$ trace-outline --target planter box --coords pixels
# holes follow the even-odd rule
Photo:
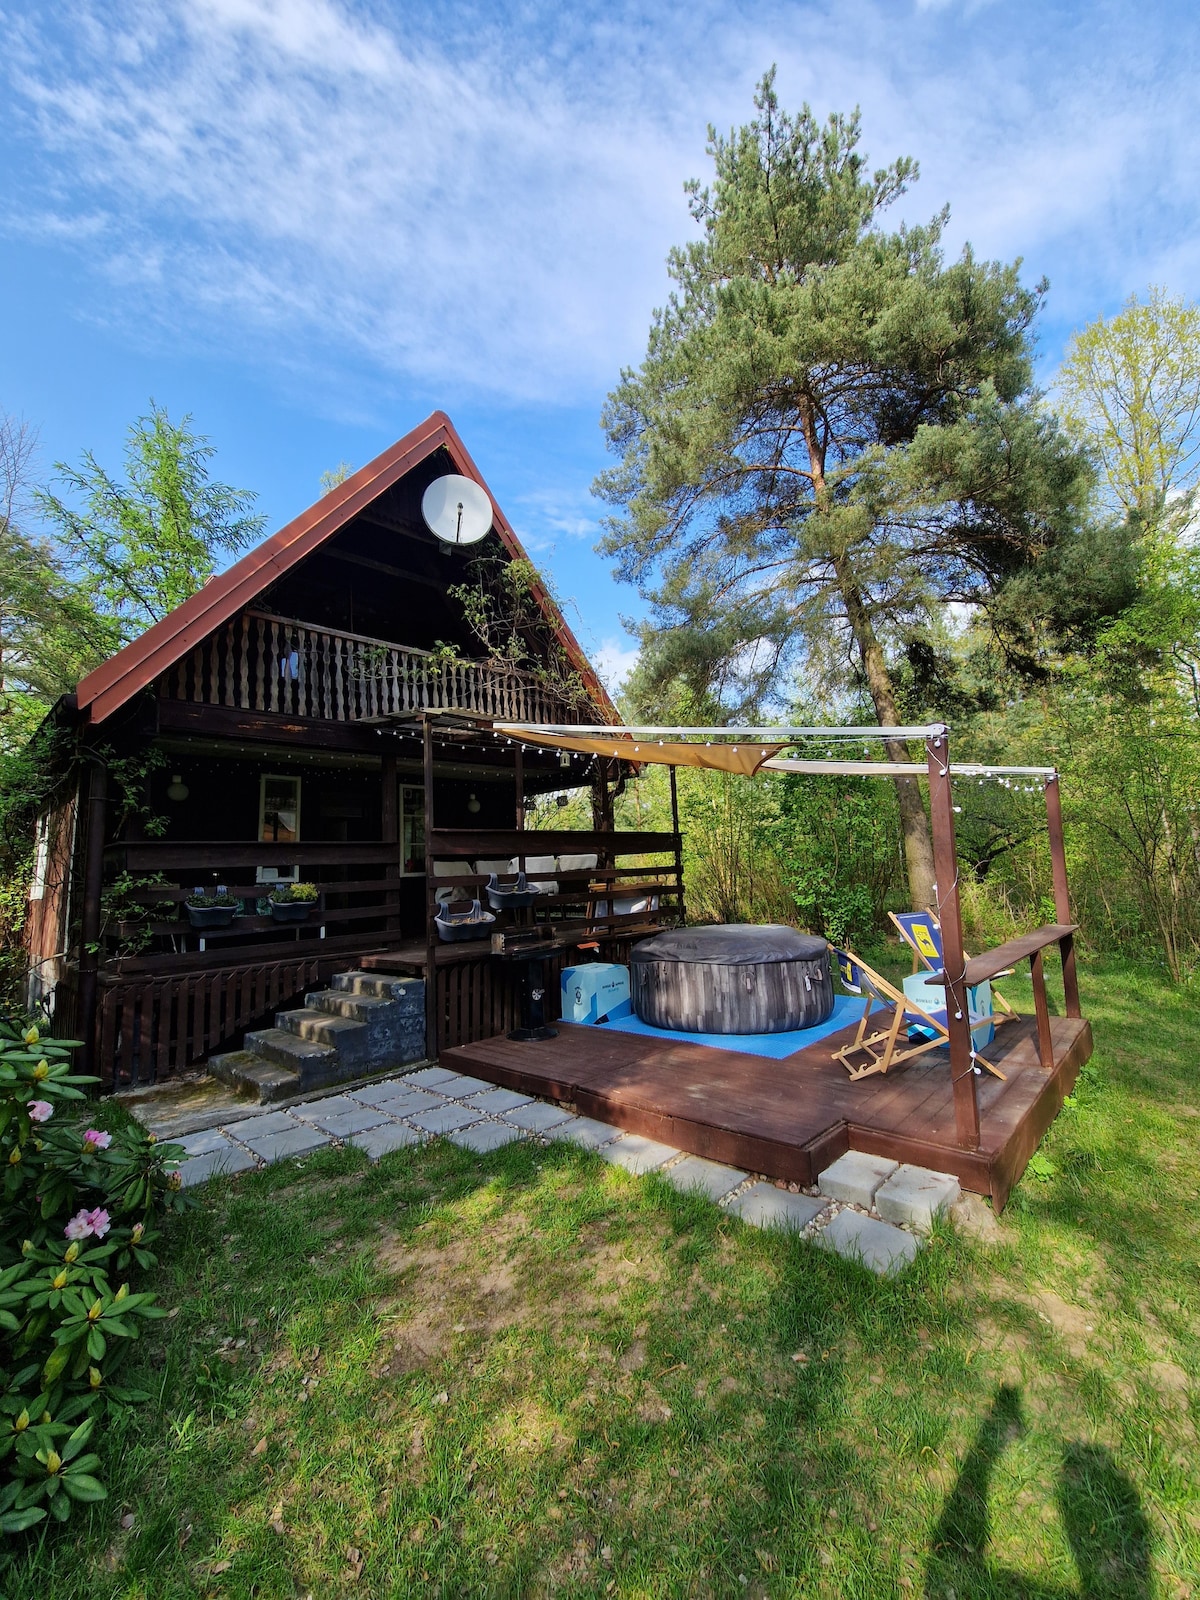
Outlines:
[[[278,902],[270,900],[270,914],[274,920],[284,923],[298,923],[306,920],[315,906],[315,901]]]
[[[219,928],[230,925],[241,909],[239,904],[225,906],[197,907],[184,903],[190,924],[193,928],[201,930]]]

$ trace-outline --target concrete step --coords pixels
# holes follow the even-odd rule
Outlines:
[[[310,1077],[320,1068],[334,1066],[338,1052],[330,1043],[305,1038],[290,1029],[277,1026],[249,1032],[245,1035],[244,1049],[260,1058],[295,1071],[303,1078]]]
[[[340,993],[367,996],[397,1001],[405,1011],[420,1012],[423,1008],[423,982],[417,978],[394,975],[353,971],[333,976],[330,981],[329,989]]]
[[[370,1024],[376,1014],[382,1012],[392,1014],[393,1001],[387,997],[327,990],[305,994],[305,1008]]]
[[[276,1028],[304,1042],[332,1050],[340,1060],[358,1071],[369,1071],[379,1055],[379,1042],[374,1031],[366,1023],[345,1017],[332,1015],[326,1011],[307,1007],[302,1009],[276,1014]]]
[[[239,1050],[209,1057],[208,1070],[211,1076],[229,1085],[239,1094],[266,1103],[288,1098],[303,1092],[300,1074],[294,1069],[276,1064],[248,1050]]]

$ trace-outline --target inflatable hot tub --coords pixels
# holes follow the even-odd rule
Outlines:
[[[834,999],[828,946],[822,938],[801,934],[787,926],[720,925],[664,932],[634,946],[630,960],[631,1003],[636,1016],[649,1025],[668,1030],[720,1034],[773,1034],[816,1026],[832,1014]]]

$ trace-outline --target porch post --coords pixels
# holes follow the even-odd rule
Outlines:
[[[1059,924],[1068,924],[1072,921],[1066,864],[1059,781],[1057,772],[1044,784],[1056,917]],[[1068,1018],[1081,1017],[1073,933],[1060,940],[1065,1008]]]
[[[669,772],[672,830],[675,837],[675,847],[674,852],[678,894],[677,904],[680,924],[686,926],[686,915],[683,886],[683,867],[677,785],[677,768],[671,764]]]
[[[430,880],[434,873],[432,838],[434,822],[434,788],[432,724],[427,715],[422,721],[425,828],[426,848],[426,954],[425,975],[426,1053],[431,1062],[437,1060],[440,1046],[438,1019],[438,984],[436,964],[438,938],[434,920],[436,912],[435,890]]]
[[[385,925],[387,931],[398,935],[400,927],[399,880],[402,867],[399,857],[398,773],[397,756],[393,750],[383,754],[381,765],[381,840],[394,848],[385,870],[385,879],[388,885],[385,898],[387,913]]]
[[[523,762],[523,746],[516,740],[514,746],[515,821],[517,831],[523,831],[525,826],[525,808]]]
[[[97,1072],[97,1013],[99,949],[103,879],[103,856],[106,819],[106,768],[93,752],[87,752],[89,759],[87,790],[87,814],[79,963],[79,1022],[82,1044],[77,1071],[84,1075],[95,1076]]]
[[[947,1023],[957,1141],[966,1148],[979,1147],[979,1118],[969,1016],[968,990],[963,980],[965,972],[951,786],[948,729],[926,738],[935,872],[937,876],[936,908],[941,930],[946,988]]]

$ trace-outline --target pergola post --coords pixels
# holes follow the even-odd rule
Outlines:
[[[1045,797],[1056,919],[1061,926],[1072,921],[1066,864],[1060,791],[1057,772],[1045,782]],[[1065,1009],[1068,1017],[1078,1019],[1081,1015],[1073,935],[1069,935],[1060,940]]]
[[[926,738],[934,860],[937,877],[936,908],[941,930],[946,988],[947,1023],[957,1142],[968,1149],[979,1147],[979,1117],[965,972],[951,782],[948,733],[945,729]]]
[[[674,859],[678,890],[679,891],[677,904],[680,924],[686,925],[686,911],[684,899],[682,847],[678,798],[677,769],[673,764],[669,769],[670,799],[671,805],[672,831],[675,838]]]

